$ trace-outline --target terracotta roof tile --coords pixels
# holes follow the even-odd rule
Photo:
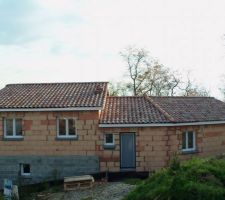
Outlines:
[[[100,124],[139,124],[162,123],[202,122],[203,121],[225,121],[225,103],[222,102],[214,98],[208,97],[136,97],[132,96],[124,97],[107,97],[107,82],[87,82],[85,83],[56,83],[24,84],[11,84],[0,90],[0,110],[10,108],[14,109],[19,108],[58,108],[93,107],[105,107],[101,113]]]
[[[107,98],[104,110],[102,111],[101,116],[100,123],[103,124],[140,124],[159,123],[168,122],[168,120],[149,100],[144,97],[134,97],[128,96],[130,97],[107,97]]]
[[[225,103],[216,99],[212,97],[152,97],[150,98],[159,105],[159,106],[173,117],[175,122],[191,122],[212,121],[220,121],[225,120]]]
[[[225,121],[225,103],[222,102],[214,98],[208,97],[107,97],[106,105],[101,115],[100,124],[140,124],[163,123],[177,123],[194,122],[217,121]]]
[[[82,107],[103,107],[104,102],[107,94],[107,82],[86,82],[82,83],[76,82],[78,83],[51,83],[13,84],[8,85],[0,91],[0,109],[7,108],[59,108]]]

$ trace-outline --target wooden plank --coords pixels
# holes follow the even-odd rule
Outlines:
[[[67,191],[75,190],[80,189],[84,189],[91,188],[93,187],[94,179],[92,176],[86,175],[85,176],[81,176],[67,177],[64,178],[64,190]]]
[[[64,178],[64,182],[78,181],[89,180],[93,181],[94,183],[94,179],[93,176],[87,175],[83,175],[85,176],[80,176],[66,177]]]

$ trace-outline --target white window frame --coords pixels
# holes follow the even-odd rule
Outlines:
[[[27,163],[22,163],[21,165],[20,163],[20,168],[21,176],[30,176],[31,174],[31,165]],[[24,170],[24,165],[29,165],[30,169],[30,173],[25,173]]]
[[[23,138],[23,135],[16,135],[16,119],[21,119],[19,118],[4,118],[4,138]],[[11,136],[7,135],[7,131],[6,120],[8,119],[12,119],[13,121],[13,135]]]
[[[115,138],[113,133],[105,133],[104,136],[104,145],[107,146],[107,145],[110,146],[115,145]],[[107,143],[106,140],[106,135],[108,135],[111,134],[113,138],[113,142],[111,143]]]
[[[76,120],[73,118],[57,118],[57,138],[77,138],[77,133],[76,124]],[[66,124],[65,122],[66,128],[66,134],[64,135],[60,135],[59,132],[59,120],[65,120]],[[69,120],[71,119],[75,121],[75,135],[69,135]]]
[[[185,144],[186,148],[184,150],[183,148],[183,144],[182,145],[182,150],[183,152],[194,151],[196,150],[196,135],[194,131],[186,131],[184,132],[182,133],[182,137],[184,136],[183,135],[183,133],[185,133]],[[191,132],[193,133],[193,148],[188,148],[188,133]],[[182,138],[182,143],[183,141],[183,140],[184,139]]]

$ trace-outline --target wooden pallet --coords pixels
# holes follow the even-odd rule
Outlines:
[[[84,189],[91,188],[93,187],[94,179],[93,177],[89,175],[84,175],[86,176],[81,176],[65,177],[64,180],[64,190],[67,191],[75,190],[80,189]]]

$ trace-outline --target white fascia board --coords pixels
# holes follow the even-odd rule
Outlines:
[[[71,108],[12,108],[4,109],[0,109],[0,112],[35,112],[44,111],[42,112],[47,111],[93,111],[102,110],[102,107],[75,107]]]
[[[157,123],[153,124],[155,123],[149,124],[99,124],[99,127],[104,128],[121,128],[125,127],[123,128],[134,127],[164,127],[181,126],[191,126],[200,125],[221,124],[225,124],[225,121],[207,121],[205,122],[196,122],[180,123]]]

